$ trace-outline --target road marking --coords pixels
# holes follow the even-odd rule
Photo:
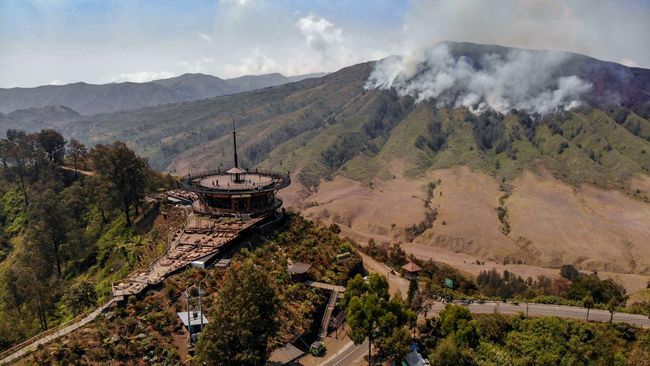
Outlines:
[[[343,362],[352,354],[357,351],[361,347],[366,345],[365,341],[364,343],[360,344],[355,347],[340,360],[331,366],[337,366],[341,364]]]

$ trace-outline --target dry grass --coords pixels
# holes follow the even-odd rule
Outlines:
[[[344,234],[360,242],[365,242],[371,237],[380,242],[404,242],[404,229],[423,220],[425,210],[423,204],[428,183],[441,179],[435,190],[432,205],[440,212],[433,226],[404,247],[409,253],[447,263],[473,275],[490,268],[507,269],[524,277],[541,275],[558,276],[558,266],[571,262],[584,270],[597,271],[601,276],[615,278],[632,293],[645,288],[650,274],[650,205],[637,197],[619,192],[586,185],[576,188],[554,178],[542,169],[539,174],[526,172],[505,186],[487,174],[473,171],[466,166],[432,171],[426,178],[412,179],[402,177],[374,182],[372,187],[338,176],[332,181],[322,183],[315,194],[301,189],[297,183],[282,195],[289,206],[301,208],[308,217],[339,223],[342,227]],[[508,210],[507,220],[512,230],[508,236],[504,235],[495,209],[506,190],[511,194],[503,201]],[[650,179],[638,178],[632,182],[642,188]],[[487,265],[475,265],[476,260],[485,261]],[[510,263],[504,267],[504,259]]]

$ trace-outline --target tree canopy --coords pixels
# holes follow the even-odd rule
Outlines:
[[[198,364],[213,365],[236,365],[250,366],[265,365],[269,353],[268,342],[277,330],[276,318],[277,306],[277,298],[269,276],[263,268],[256,268],[252,260],[246,260],[241,267],[230,269],[217,301],[215,311],[211,314],[210,321],[200,338],[197,348]]]
[[[362,344],[367,338],[369,342],[369,358],[372,352],[372,345],[376,346],[382,355],[386,357],[399,359],[409,352],[409,345],[412,339],[408,327],[415,324],[416,315],[400,297],[389,299],[388,284],[386,277],[372,273],[367,282],[359,275],[349,280],[346,289],[345,299],[348,322],[350,329],[348,335],[355,344]]]

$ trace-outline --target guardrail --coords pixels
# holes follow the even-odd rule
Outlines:
[[[206,177],[206,176],[215,175],[228,174],[227,171],[223,171],[219,169],[211,170],[201,171],[197,173],[191,174],[191,173],[183,177],[182,176],[182,180],[189,180]],[[276,178],[285,178],[289,176],[288,174],[283,174],[276,172],[265,170],[257,170],[253,171],[247,171],[241,174],[257,174],[270,176]]]
[[[272,205],[265,207],[260,208],[256,210],[254,209],[247,211],[241,211],[237,212],[227,211],[212,207],[210,207],[204,204],[193,204],[192,207],[194,211],[205,215],[222,216],[238,217],[242,216],[244,217],[248,216],[252,217],[256,217],[260,215],[271,211],[276,210],[282,206],[283,202],[279,197],[275,197]]]
[[[262,192],[281,189],[287,187],[291,182],[291,176],[269,171],[260,171],[243,173],[243,175],[250,174],[257,174],[271,177],[273,179],[272,183],[262,187],[258,190],[257,188],[243,189],[217,188],[205,187],[197,185],[193,181],[207,176],[228,174],[219,170],[213,170],[193,174],[189,174],[180,179],[180,188],[194,192],[201,193],[249,193]]]

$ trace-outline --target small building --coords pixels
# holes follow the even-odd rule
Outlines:
[[[218,252],[216,252],[199,258],[191,262],[191,265],[202,269],[207,269],[213,263],[216,258]]]
[[[311,267],[311,265],[307,263],[299,262],[295,262],[297,263],[292,264],[287,267],[287,271],[293,278],[298,279],[302,279],[304,278]]]
[[[277,349],[272,352],[266,365],[272,366],[291,365],[301,365],[297,360],[304,355],[304,352],[299,349],[291,344],[287,343],[282,347]]]
[[[191,334],[196,334],[200,332],[202,326],[205,327],[208,323],[208,319],[199,311],[190,311],[188,317],[188,312],[178,312],[177,315],[181,320],[186,330],[190,331],[191,326]]]
[[[223,258],[219,260],[215,265],[216,268],[227,268],[230,264],[231,263],[231,259],[229,258]]]
[[[418,274],[422,269],[421,267],[414,263],[409,261],[408,263],[401,267],[405,272],[405,276],[410,280],[414,280],[418,278]]]
[[[419,354],[415,344],[411,344],[411,352],[405,356],[405,360],[408,365],[411,366],[424,366],[429,365],[429,364],[428,360],[424,359],[420,353]]]
[[[181,188],[195,194],[198,199],[191,204],[194,213],[216,217],[222,217],[226,216],[246,218],[267,216],[273,213],[282,206],[282,201],[277,195],[278,191],[288,186],[292,182],[289,174],[283,174],[275,172],[247,171],[239,167],[236,143],[236,134],[233,121],[233,138],[234,166],[225,172],[220,169],[188,175],[180,180]]]

